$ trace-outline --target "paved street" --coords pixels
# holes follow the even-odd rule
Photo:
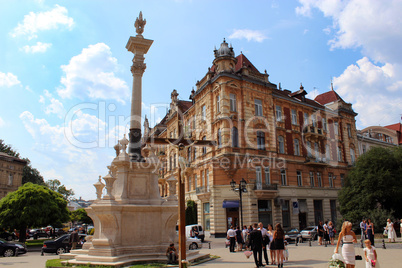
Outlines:
[[[332,255],[334,250],[334,246],[330,246],[326,247],[317,245],[315,241],[310,248],[308,242],[296,246],[293,244],[289,245],[289,262],[285,263],[283,267],[306,268],[326,268],[328,261]],[[248,260],[243,253],[229,253],[229,249],[225,247],[224,243],[225,239],[221,238],[210,238],[203,246],[202,253],[220,256],[220,258],[197,265],[197,267],[220,268],[250,268],[255,267],[252,255]],[[44,268],[47,259],[53,259],[59,257],[54,254],[46,254],[42,257],[39,252],[27,252],[29,253],[16,257],[4,258],[0,257],[0,267],[25,268]],[[393,268],[401,267],[402,259],[401,251],[402,247],[402,243],[386,244],[387,249],[382,249],[382,245],[380,241],[376,241],[378,257],[380,263],[382,267]],[[365,268],[364,261],[356,261],[356,268]],[[363,250],[356,246],[356,254],[363,255]],[[211,242],[211,249],[208,248],[208,242]],[[276,267],[270,265],[269,267]]]

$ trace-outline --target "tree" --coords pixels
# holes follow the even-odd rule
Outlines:
[[[375,147],[359,157],[356,163],[347,176],[345,181],[345,185],[339,193],[340,211],[344,218],[353,222],[360,222],[362,218],[369,218],[371,213],[373,217],[379,219],[383,217],[379,215],[378,209],[388,211],[388,217],[401,217],[402,211],[400,204],[402,201],[402,187],[399,186],[402,179],[402,148],[390,149]],[[385,224],[384,222],[374,222],[373,218],[374,225],[379,227]]]
[[[63,196],[66,201],[70,200],[70,197],[74,196],[74,191],[71,189],[67,190],[67,188],[63,185],[60,184],[62,183],[58,180],[56,179],[54,180],[49,180],[45,183],[48,188],[54,191],[59,193]]]
[[[186,225],[197,224],[197,204],[192,200],[188,200],[187,203],[187,207],[185,213],[185,215]]]
[[[88,215],[85,209],[81,208],[71,212],[70,218],[72,222],[80,222],[84,224],[93,224],[93,222],[91,218]]]
[[[31,166],[30,161],[28,158],[24,158],[21,160],[24,160],[28,163],[24,166],[23,171],[22,180],[22,184],[29,182],[36,184],[44,185],[44,180],[39,171]],[[20,158],[20,154],[9,145],[5,144],[3,140],[0,140],[0,152],[2,152],[6,153],[11,156]]]
[[[62,227],[62,223],[69,221],[69,212],[67,208],[67,202],[60,194],[55,192],[44,186],[31,183],[26,183],[18,189],[18,190],[8,194],[7,196],[0,200],[0,226],[11,229],[16,229],[20,231],[20,241],[25,241],[26,237],[26,229],[32,227],[38,227],[50,225],[54,227]]]

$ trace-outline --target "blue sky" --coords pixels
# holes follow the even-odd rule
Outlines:
[[[134,22],[140,10],[147,21],[144,37],[155,41],[145,57],[147,68],[143,77],[143,117],[146,113],[152,125],[162,117],[170,100],[171,90],[177,89],[180,99],[187,100],[191,90],[212,65],[214,46],[219,47],[224,38],[233,46],[236,56],[242,51],[261,73],[267,70],[270,81],[292,91],[297,91],[301,82],[311,98],[330,89],[331,78],[335,89],[345,101],[350,102],[358,114],[356,124],[359,129],[372,125],[385,125],[399,122],[402,110],[402,17],[399,13],[402,8],[402,1],[353,0],[347,1],[324,0],[274,1],[117,1],[2,1],[0,12],[0,114],[0,138],[18,150],[22,156],[30,158],[33,164],[47,180],[56,178],[84,199],[95,199],[95,190],[93,186],[99,175],[104,176],[114,155],[113,145],[127,132],[125,128],[129,114],[132,78],[130,68],[133,55],[124,48],[129,38],[135,35]]]

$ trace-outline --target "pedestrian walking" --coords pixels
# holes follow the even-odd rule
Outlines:
[[[335,229],[331,220],[328,224],[328,229],[329,237],[331,245],[334,245]]]
[[[371,241],[371,245],[373,246],[375,245],[374,240],[374,226],[372,222],[371,223],[371,219],[368,219],[367,222],[366,228],[367,238]]]
[[[387,224],[386,228],[388,232],[388,242],[395,242],[396,240],[396,233],[393,222],[392,223],[390,219],[387,219]]]
[[[236,233],[234,229],[233,230],[233,226],[231,226],[227,232],[227,239],[229,240],[230,244],[230,252],[235,252],[236,235]]]
[[[364,219],[363,218],[361,222],[360,222],[361,238],[361,242],[365,241],[366,237],[366,220]]]
[[[346,267],[347,268],[354,268],[355,266],[355,256],[354,243],[356,243],[357,242],[355,234],[352,230],[352,223],[348,221],[345,221],[342,226],[342,229],[339,235],[338,241],[334,253],[338,253],[338,249],[340,244],[341,239],[343,242],[342,251],[342,255],[345,261]]]
[[[244,241],[243,243],[242,232],[243,231],[241,231],[239,226],[238,225],[235,232],[236,234],[237,250],[238,251],[242,251],[243,245]]]
[[[319,245],[322,245],[324,235],[324,231],[322,221],[319,221],[318,225],[317,226],[318,242]]]
[[[76,249],[77,244],[79,241],[79,236],[77,230],[77,228],[74,228],[73,232],[70,235],[69,241],[71,245],[71,249],[74,250]]]
[[[263,267],[262,259],[262,255],[263,241],[262,234],[260,230],[258,230],[258,224],[256,223],[254,224],[253,225],[253,229],[250,234],[249,246],[250,246],[253,252],[254,258],[255,263],[257,267]]]
[[[377,254],[376,250],[374,246],[371,246],[371,243],[369,239],[365,240],[365,245],[364,252],[365,256],[366,268],[371,268],[376,267],[374,268],[379,268],[379,264],[377,258]]]
[[[284,244],[285,236],[284,231],[280,223],[277,223],[275,226],[275,230],[273,238],[274,240],[276,254],[276,258],[278,263],[278,268],[279,268],[283,267],[284,255],[283,250],[284,252],[285,247]]]
[[[274,233],[273,228],[271,224],[268,224],[268,234],[270,241],[268,246],[270,251],[271,260],[271,264],[274,265],[275,263],[276,256],[275,247],[275,243],[273,241],[273,237]]]
[[[261,231],[263,239],[263,250],[262,248],[263,255],[267,266],[268,264],[269,266],[269,261],[267,251],[267,246],[269,243],[269,238],[268,234],[267,229],[263,227],[263,223],[261,222],[257,225],[259,226],[259,230]]]

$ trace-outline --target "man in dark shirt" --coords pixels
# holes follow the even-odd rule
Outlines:
[[[258,230],[258,225],[259,224],[255,223],[253,225],[253,229],[250,234],[249,246],[250,246],[253,252],[254,258],[255,263],[257,267],[265,267],[262,263],[262,255],[263,243],[263,239],[262,234],[260,230]],[[258,253],[258,258],[257,256]]]
[[[79,236],[77,230],[77,228],[75,228],[73,232],[70,235],[69,241],[71,245],[71,249],[73,250],[76,249],[77,244],[79,241]]]
[[[168,259],[168,264],[175,264],[177,260],[178,256],[176,248],[174,247],[174,243],[171,243],[169,247],[167,248],[166,255]]]

